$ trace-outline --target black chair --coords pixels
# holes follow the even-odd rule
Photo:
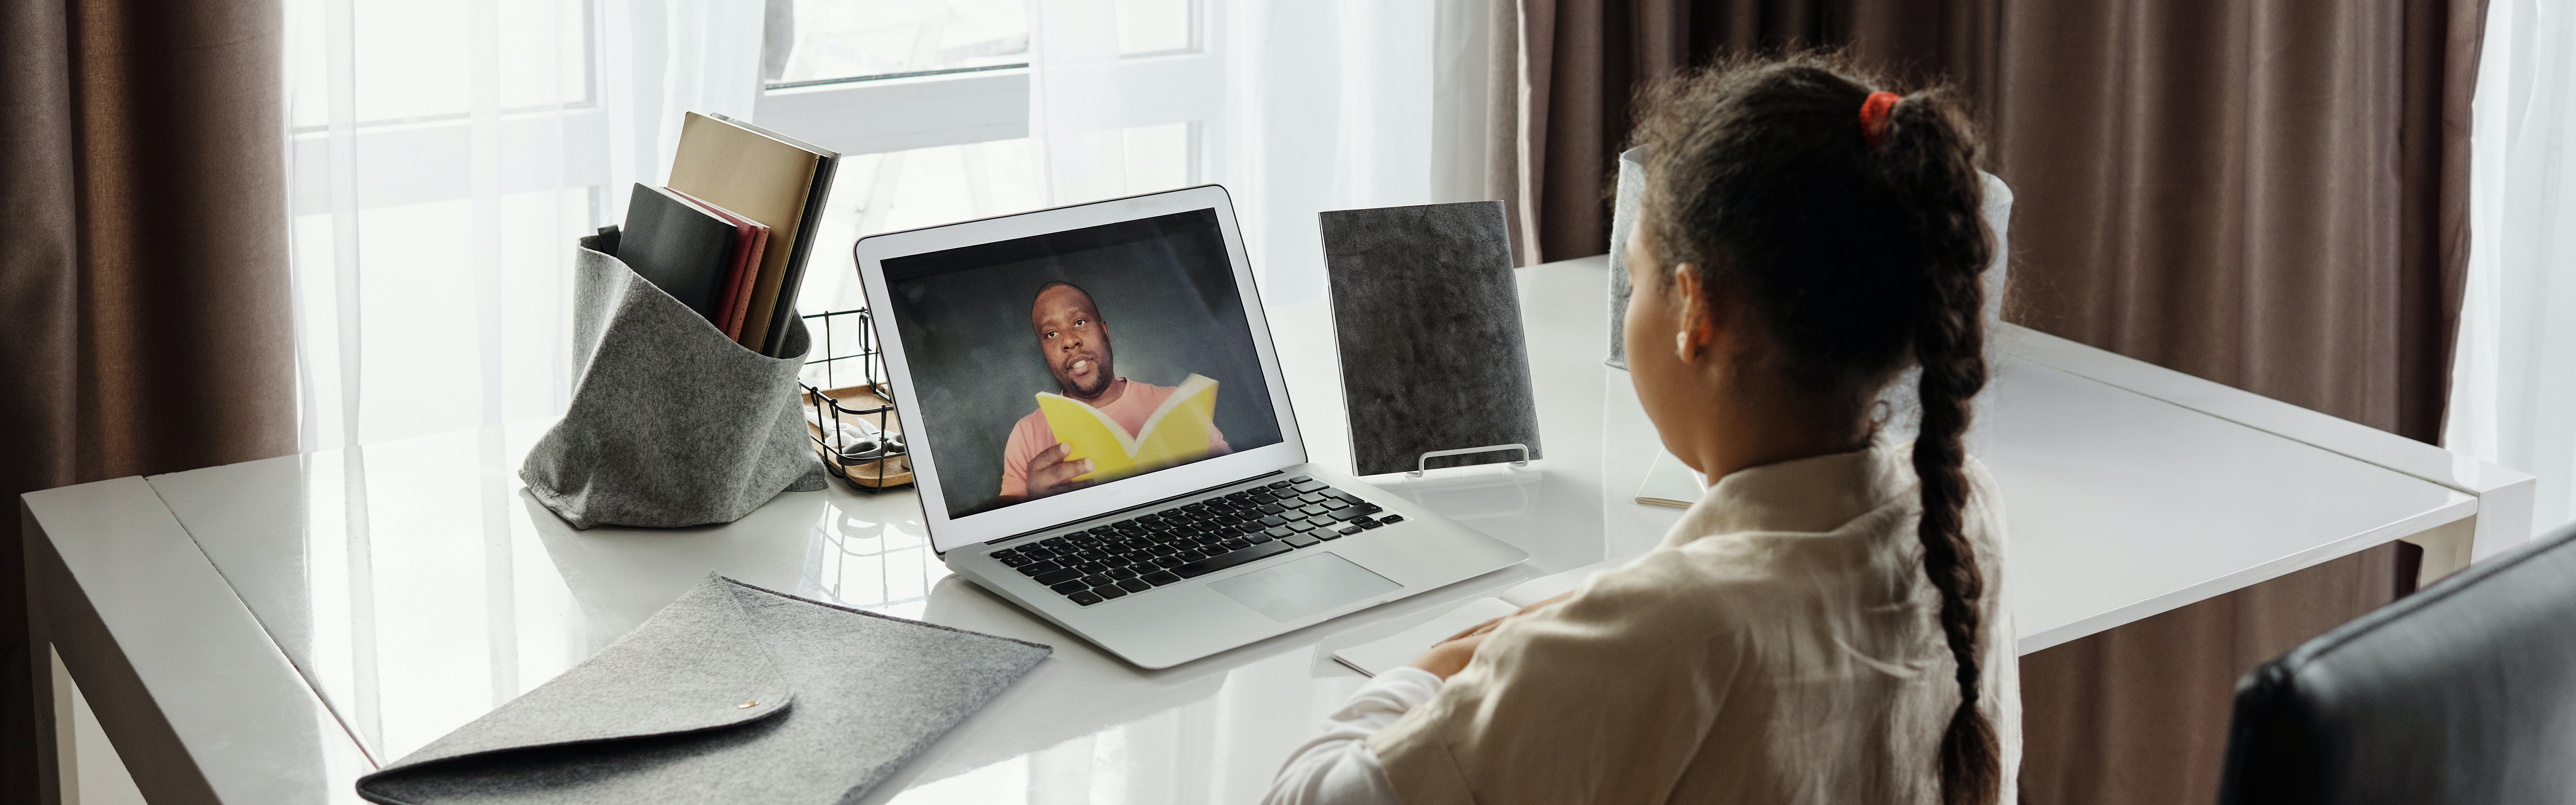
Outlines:
[[[2219,802],[2224,805],[2405,803],[2409,805],[2576,803],[2576,524],[2486,561],[2314,639],[2248,674],[2238,684]]]

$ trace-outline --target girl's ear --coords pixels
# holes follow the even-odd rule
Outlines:
[[[1718,336],[1719,324],[1715,310],[1698,278],[1697,268],[1689,263],[1673,266],[1670,276],[1680,306],[1676,336],[1676,353],[1685,363],[1698,363]]]

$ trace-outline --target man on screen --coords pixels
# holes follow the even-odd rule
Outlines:
[[[1115,375],[1110,333],[1089,293],[1069,282],[1054,281],[1041,286],[1032,304],[1031,323],[1038,345],[1061,395],[1100,410],[1134,436],[1158,407],[1175,392],[1174,388],[1131,381]],[[1033,411],[1015,424],[1006,444],[1000,498],[1007,504],[1083,488],[1093,481],[1075,479],[1093,470],[1092,460],[1065,460],[1071,448],[1060,442],[1041,411]],[[1209,427],[1209,456],[1231,452],[1220,431]]]

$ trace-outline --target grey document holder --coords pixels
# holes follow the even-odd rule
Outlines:
[[[359,795],[377,803],[841,803],[857,799],[1049,656],[1046,646],[865,613],[792,597],[711,575],[629,634],[571,670],[356,783]]]
[[[1539,430],[1503,202],[1488,201],[1324,212],[1320,218],[1356,475],[1367,475],[1540,458]]]
[[[1606,364],[1623,370],[1629,368],[1624,347],[1624,319],[1631,292],[1625,258],[1626,246],[1636,223],[1645,182],[1646,146],[1637,146],[1620,153],[1613,207],[1613,220],[1607,252],[1609,271],[1609,315],[1610,329]]]
[[[780,358],[765,357],[736,343],[701,316],[614,258],[614,236],[583,237],[575,261],[574,393],[563,418],[532,447],[519,472],[531,496],[578,529],[602,525],[673,527],[732,522],[786,491],[822,490],[826,479],[801,414],[797,380],[810,340],[801,321],[789,326]]]

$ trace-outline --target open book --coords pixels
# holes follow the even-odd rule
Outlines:
[[[1070,447],[1066,461],[1091,459],[1094,468],[1077,480],[1108,481],[1200,459],[1208,454],[1218,382],[1193,373],[1147,419],[1138,433],[1131,435],[1107,413],[1059,394],[1042,392],[1035,395],[1039,408],[1058,441]]]
[[[1405,666],[1442,640],[1489,620],[1510,615],[1529,605],[1538,603],[1576,589],[1591,575],[1626,560],[1622,559],[1602,562],[1519,583],[1490,597],[1471,600],[1444,614],[1392,636],[1334,651],[1331,656],[1336,661],[1370,677]]]

